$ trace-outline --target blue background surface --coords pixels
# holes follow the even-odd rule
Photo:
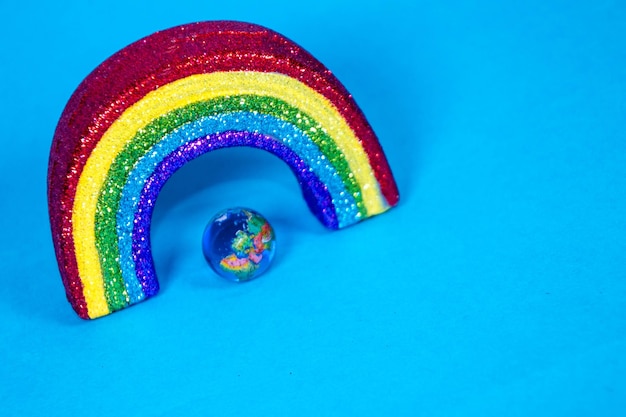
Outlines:
[[[477,1],[357,2],[163,2],[41,3],[0,1],[3,16],[1,65],[2,129],[0,228],[0,402],[2,415],[178,416],[283,415],[315,416],[626,415],[626,215],[626,7],[620,1]],[[167,184],[158,201],[152,229],[153,248],[162,291],[155,299],[96,321],[81,321],[66,302],[52,247],[46,208],[46,173],[49,148],[56,123],[70,94],[88,73],[116,50],[157,30],[192,21],[217,19],[245,20],[265,25],[295,40],[333,70],[357,100],[379,136],[401,189],[401,204],[391,212],[340,232],[326,231],[308,211],[288,167],[274,157],[255,150],[220,151],[190,163]],[[205,222],[220,208],[242,205],[254,208],[271,220],[280,241],[274,265],[264,277],[243,285],[228,283],[213,274],[203,259],[200,241]]]

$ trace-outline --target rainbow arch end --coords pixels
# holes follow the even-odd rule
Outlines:
[[[150,248],[150,222],[155,201],[165,181],[187,162],[205,153],[228,147],[245,146],[262,149],[275,155],[289,165],[313,214],[328,228],[340,229],[384,212],[398,203],[399,195],[391,170],[376,135],[349,93],[329,70],[302,48],[280,34],[260,26],[241,22],[216,21],[183,25],[153,34],[122,49],[104,62],[85,78],[68,101],[57,126],[50,153],[48,173],[48,207],[53,240],[60,272],[69,302],[80,317],[90,319],[104,316],[154,296],[159,290]]]

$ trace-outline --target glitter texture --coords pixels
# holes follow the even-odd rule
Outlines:
[[[202,118],[184,125],[163,136],[157,144],[147,150],[137,163],[119,163],[130,168],[126,170],[122,169],[117,184],[112,176],[106,187],[107,192],[99,196],[110,198],[113,190],[120,190],[121,196],[115,196],[113,201],[118,203],[103,206],[96,214],[100,217],[96,222],[104,234],[98,241],[102,242],[99,251],[102,266],[107,263],[103,260],[131,259],[131,236],[133,221],[133,215],[136,211],[142,186],[158,164],[167,156],[178,151],[179,147],[197,138],[219,132],[240,131],[251,131],[262,134],[275,141],[283,142],[284,146],[301,156],[303,167],[321,181],[327,189],[334,209],[330,210],[328,205],[318,207],[317,201],[307,200],[311,206],[311,211],[315,213],[320,212],[324,215],[320,219],[327,227],[335,229],[359,220],[359,213],[354,198],[346,189],[340,176],[331,164],[319,163],[325,160],[316,145],[302,132],[287,122],[270,116],[243,112],[236,112],[215,116]],[[112,268],[111,280],[124,278],[117,283],[119,292],[123,283],[137,289],[132,261],[125,267],[121,267],[118,262],[108,262]],[[306,181],[299,179],[305,196],[312,176]],[[103,273],[106,277],[111,271],[103,266]],[[118,156],[116,162],[124,159],[124,152]],[[272,147],[264,146],[261,148],[271,151]],[[279,157],[289,163],[281,152]],[[293,170],[297,177],[300,173]]]
[[[151,252],[150,237],[150,222],[154,206],[154,202],[165,183],[174,172],[191,160],[207,152],[234,146],[246,146],[265,150],[277,156],[287,163],[302,186],[306,200],[319,206],[320,210],[315,211],[323,222],[329,221],[331,227],[336,224],[333,217],[335,210],[331,198],[325,185],[319,181],[308,165],[298,155],[283,144],[267,136],[251,132],[237,132],[229,131],[221,134],[210,135],[190,142],[178,148],[161,161],[146,182],[139,199],[139,204],[135,214],[133,231],[131,240],[133,257],[136,267],[136,275],[144,288],[150,288],[158,285],[155,275]]]
[[[204,22],[177,27],[156,33],[121,50],[102,64],[84,80],[70,99],[58,124],[51,150],[48,175],[48,197],[51,226],[57,259],[68,299],[80,318],[94,318],[108,314],[156,294],[158,287],[150,251],[149,230],[152,209],[163,183],[175,170],[200,154],[223,147],[248,146],[263,149],[276,155],[289,165],[301,184],[304,196],[312,212],[329,228],[341,228],[380,213],[397,204],[398,190],[377,138],[353,99],[331,72],[304,50],[279,34],[260,26],[236,22]]]

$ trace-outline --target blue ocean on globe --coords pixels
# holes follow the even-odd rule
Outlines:
[[[269,268],[275,253],[275,234],[269,222],[260,214],[253,210],[239,207],[226,209],[219,212],[208,222],[203,235],[202,246],[204,255],[209,265],[219,275],[234,282],[242,282],[251,280],[260,276]]]

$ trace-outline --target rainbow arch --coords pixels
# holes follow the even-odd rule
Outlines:
[[[99,66],[84,80],[71,97],[57,126],[50,154],[48,177],[48,198],[51,227],[59,267],[68,299],[79,316],[86,319],[101,317],[153,296],[159,290],[150,248],[150,221],[154,204],[163,185],[174,172],[189,161],[207,152],[227,147],[248,146],[271,152],[288,164],[297,178],[310,209],[327,228],[339,229],[381,213],[398,203],[398,192],[393,176],[377,138],[354,100],[332,73],[303,49],[277,33],[257,25],[220,21],[190,24],[155,33],[121,50]]]

